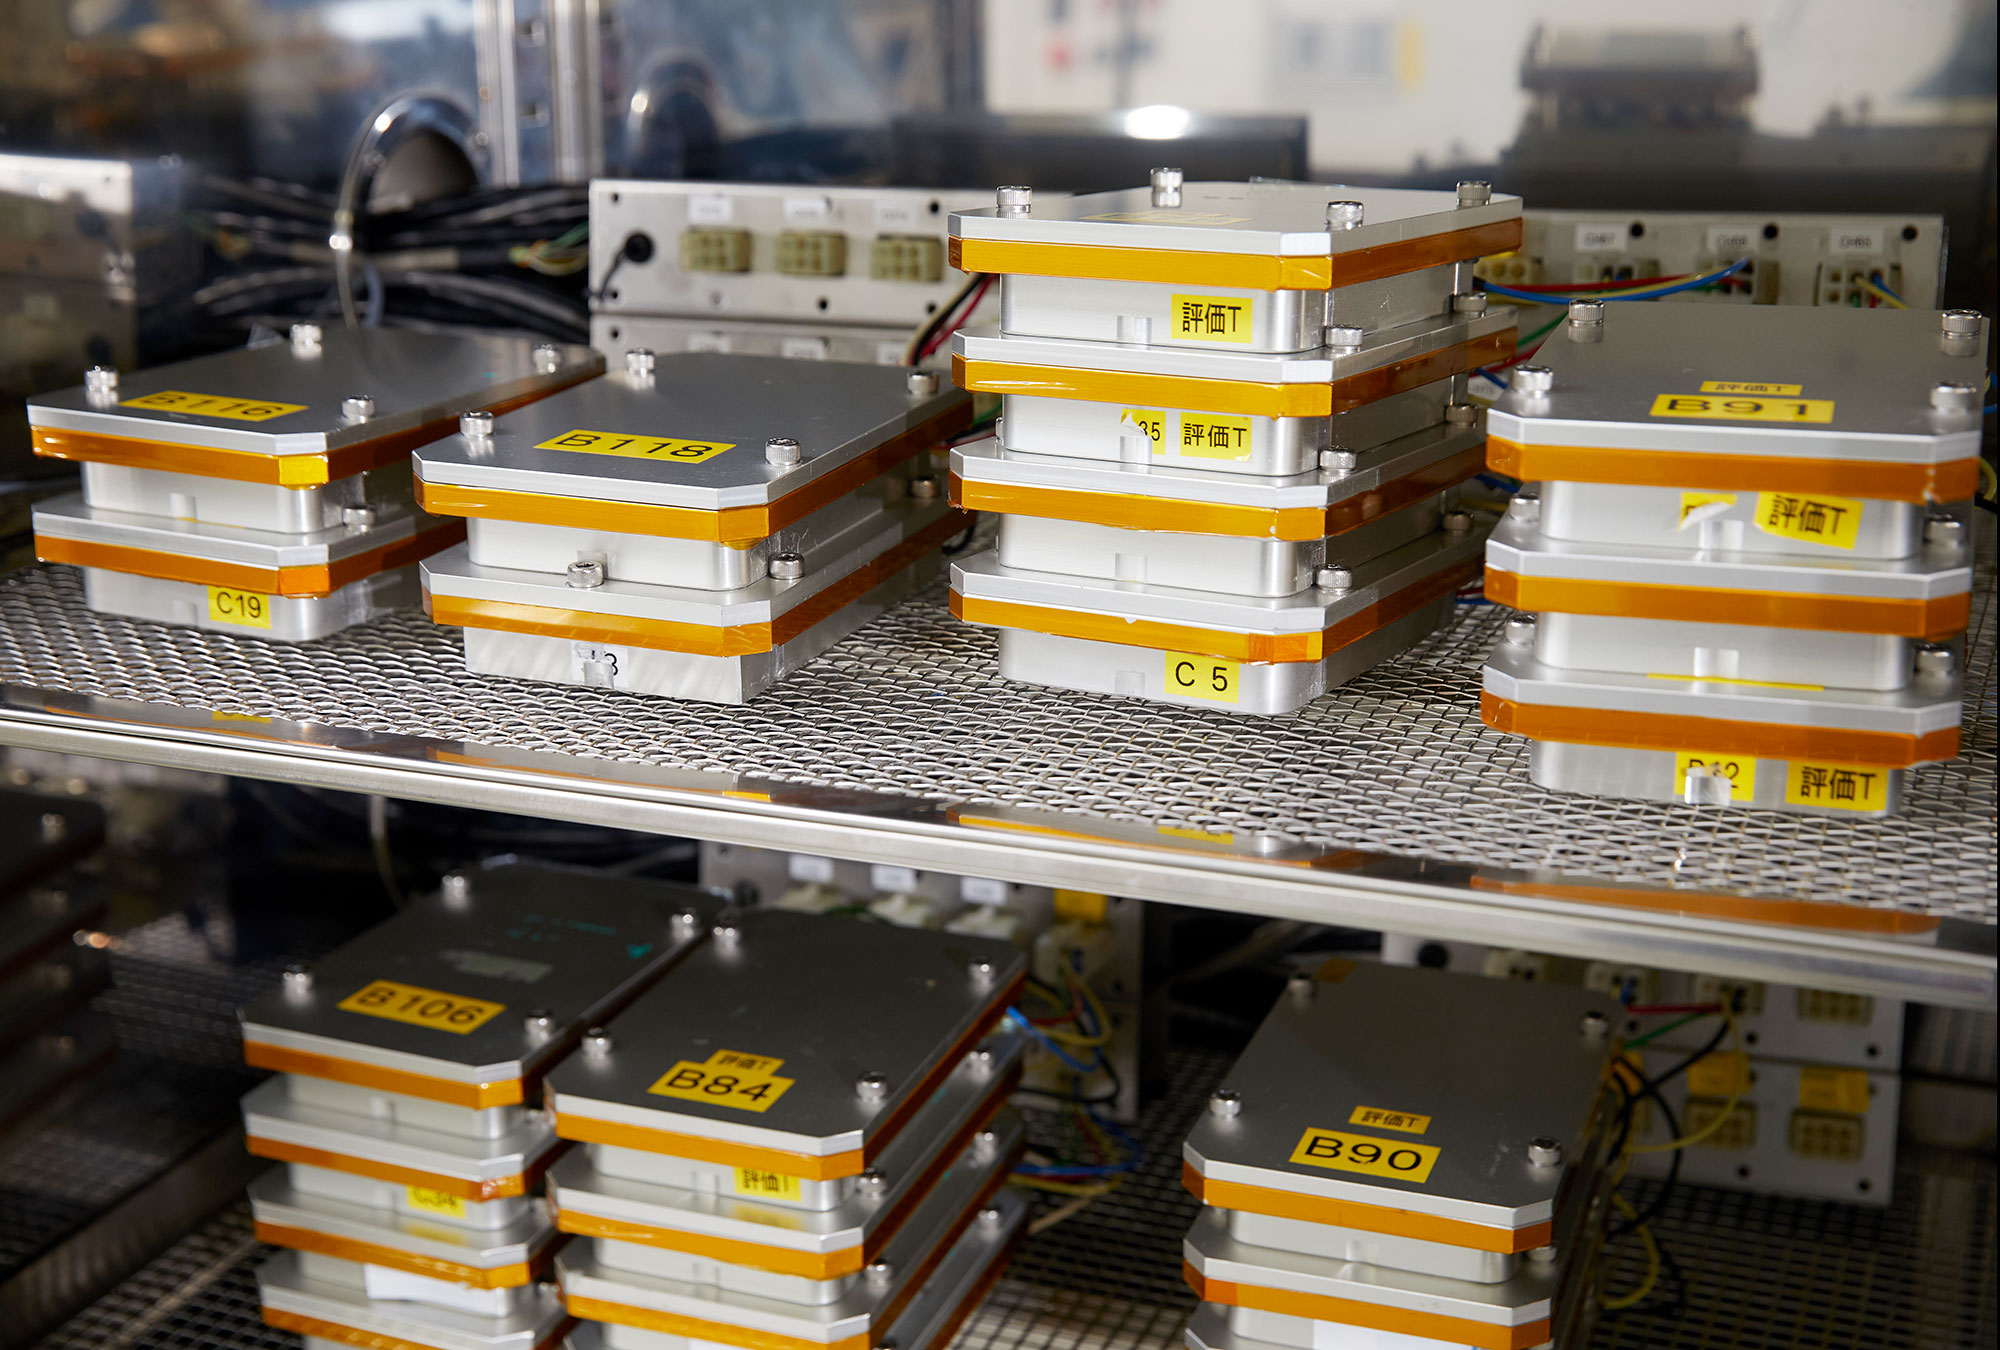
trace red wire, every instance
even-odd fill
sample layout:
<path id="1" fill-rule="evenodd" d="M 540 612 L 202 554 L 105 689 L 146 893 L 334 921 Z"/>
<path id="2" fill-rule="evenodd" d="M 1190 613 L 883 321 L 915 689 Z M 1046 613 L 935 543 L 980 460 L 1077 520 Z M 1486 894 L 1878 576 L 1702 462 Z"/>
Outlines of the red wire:
<path id="1" fill-rule="evenodd" d="M 981 302 L 995 279 L 990 274 L 969 295 L 967 301 L 954 317 L 949 319 L 918 352 L 916 359 L 920 362 L 933 353 L 961 327 Z"/>
<path id="2" fill-rule="evenodd" d="M 1531 292 L 1556 294 L 1624 288 L 1686 280 L 1695 273 L 1666 276 L 1659 276 L 1590 283 L 1562 284 L 1521 284 L 1497 281 L 1493 283 L 1514 290 Z"/>
<path id="3" fill-rule="evenodd" d="M 1718 1013 L 1723 1011 L 1721 1004 L 1711 1003 L 1702 1004 L 1677 1004 L 1631 1005 L 1624 1010 L 1628 1013 L 1638 1015 L 1701 1013 Z"/>

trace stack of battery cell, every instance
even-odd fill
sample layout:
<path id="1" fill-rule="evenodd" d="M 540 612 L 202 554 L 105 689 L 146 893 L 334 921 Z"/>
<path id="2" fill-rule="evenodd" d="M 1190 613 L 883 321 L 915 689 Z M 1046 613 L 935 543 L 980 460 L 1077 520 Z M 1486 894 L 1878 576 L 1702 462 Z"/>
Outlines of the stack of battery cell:
<path id="1" fill-rule="evenodd" d="M 763 1350 L 938 1350 L 1000 1272 L 1025 1210 L 1019 1196 L 1002 1190 L 1021 1139 L 1021 1120 L 1005 1101 L 1019 1077 L 1020 1040 L 1002 1021 L 1025 976 L 1025 955 L 1006 942 L 763 909 L 725 918 L 704 947 L 551 1075 L 546 1091 L 558 1134 L 585 1144 L 551 1170 L 548 1198 L 562 1232 L 581 1235 L 556 1260 L 568 1313 L 593 1323 L 608 1350 L 674 1350 L 701 1345 Z"/>
<path id="2" fill-rule="evenodd" d="M 1027 682 L 1257 713 L 1287 713 L 1432 632 L 1452 611 L 1454 590 L 1476 575 L 1479 538 L 1451 491 L 1482 468 L 1483 426 L 1464 393 L 1467 374 L 1512 352 L 1515 320 L 1472 291 L 1472 261 L 1519 242 L 1521 203 L 1469 182 L 1453 193 L 1338 188 L 1294 183 L 1182 184 L 1178 170 L 1157 169 L 1147 189 L 1036 203 L 1025 188 L 1000 188 L 996 208 L 952 214 L 954 262 L 1003 277 L 1000 328 L 956 336 L 953 374 L 966 389 L 1002 396 L 998 435 L 952 453 L 954 501 L 1000 517 L 998 548 L 954 565 L 952 607 L 964 621 L 999 628 L 1002 673 Z"/>
<path id="3" fill-rule="evenodd" d="M 461 412 L 514 407 L 600 373 L 603 360 L 589 349 L 500 336 L 365 330 L 322 332 L 302 323 L 284 340 L 207 356 L 124 377 L 105 367 L 90 370 L 84 387 L 29 400 L 35 453 L 82 463 L 82 492 L 44 502 L 33 513 L 38 556 L 83 568 L 87 603 L 98 612 L 287 641 L 308 641 L 417 602 L 416 562 L 462 537 L 459 523 L 432 520 L 412 505 L 409 452 L 453 429 Z"/>
<path id="4" fill-rule="evenodd" d="M 1185 1241 L 1185 1276 L 1202 1301 L 1186 1331 L 1189 1350 L 1529 1349 L 1582 1347 L 1593 1312 L 1596 1258 L 1602 1243 L 1606 1149 L 1618 1114 L 1603 1100 L 1615 999 L 1587 991 L 1345 961 L 1293 978 L 1185 1143 L 1183 1179 L 1205 1207 Z"/>
<path id="5" fill-rule="evenodd" d="M 424 563 L 425 604 L 434 621 L 463 627 L 467 667 L 475 672 L 727 703 L 744 703 L 909 594 L 935 571 L 937 547 L 966 526 L 946 500 L 931 460 L 935 446 L 970 423 L 970 400 L 930 374 L 724 354 L 655 355 L 634 349 L 608 377 L 497 420 L 468 418 L 461 434 L 416 456 L 418 501 L 430 512 L 468 517 L 468 542 Z"/>
<path id="6" fill-rule="evenodd" d="M 542 1350 L 556 1344 L 569 1325 L 545 1278 L 561 1240 L 535 1193 L 562 1146 L 535 1101 L 541 1080 L 592 1024 L 623 1005 L 703 941 L 717 905 L 692 889 L 540 866 L 509 865 L 448 877 L 441 893 L 417 901 L 311 969 L 289 969 L 279 989 L 246 1005 L 241 1014 L 247 1061 L 280 1073 L 243 1098 L 250 1152 L 284 1163 L 251 1184 L 257 1237 L 285 1249 L 258 1272 L 264 1320 L 319 1345 L 401 1346 L 440 1350 Z"/>
<path id="7" fill-rule="evenodd" d="M 1986 333 L 1977 313 L 1763 307 L 1735 309 L 1580 302 L 1491 413 L 1491 466 L 1541 485 L 1516 497 L 1488 548 L 1487 596 L 1517 609 L 1485 670 L 1481 715 L 1491 727 L 1532 738 L 1531 777 L 1544 787 L 1591 794 L 1806 813 L 1882 815 L 1898 808 L 1906 770 L 1959 752 L 1962 642 L 1970 611 L 1972 498 L 1977 480 Z"/>

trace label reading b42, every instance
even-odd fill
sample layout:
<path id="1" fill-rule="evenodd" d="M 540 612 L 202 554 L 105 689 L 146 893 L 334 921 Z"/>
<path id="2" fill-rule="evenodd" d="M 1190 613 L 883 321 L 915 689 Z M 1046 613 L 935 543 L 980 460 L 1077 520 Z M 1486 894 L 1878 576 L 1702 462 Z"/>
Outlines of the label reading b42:
<path id="1" fill-rule="evenodd" d="M 1288 1160 L 1293 1163 L 1421 1183 L 1425 1183 L 1441 1151 L 1433 1146 L 1308 1127 Z"/>
<path id="2" fill-rule="evenodd" d="M 647 1090 L 652 1094 L 758 1112 L 766 1111 L 795 1081 L 775 1074 L 784 1061 L 780 1059 L 719 1049 L 705 1062 L 679 1061 Z"/>
<path id="3" fill-rule="evenodd" d="M 734 447 L 734 443 L 706 442 L 575 429 L 539 443 L 534 448 L 688 464 L 704 462 Z"/>
<path id="4" fill-rule="evenodd" d="M 1254 301 L 1247 297 L 1236 297 L 1175 294 L 1171 296 L 1170 336 L 1178 340 L 1248 344 L 1251 340 Z"/>
<path id="5" fill-rule="evenodd" d="M 1689 769 L 1699 768 L 1720 775 L 1729 781 L 1731 802 L 1747 803 L 1755 797 L 1755 757 L 1705 754 L 1700 752 L 1682 752 L 1676 754 L 1672 790 L 1677 797 L 1683 793 Z"/>
<path id="6" fill-rule="evenodd" d="M 376 980 L 337 1004 L 339 1010 L 371 1016 L 431 1029 L 466 1034 L 489 1021 L 506 1009 L 504 1004 L 468 998 L 385 980 Z"/>

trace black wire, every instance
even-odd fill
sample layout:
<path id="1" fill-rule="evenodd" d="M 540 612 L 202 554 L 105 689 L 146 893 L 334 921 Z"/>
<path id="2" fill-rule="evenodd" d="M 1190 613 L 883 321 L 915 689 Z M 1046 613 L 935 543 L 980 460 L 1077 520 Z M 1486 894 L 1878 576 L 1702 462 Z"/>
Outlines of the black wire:
<path id="1" fill-rule="evenodd" d="M 1607 1239 L 1615 1239 L 1652 1222 L 1664 1209 L 1667 1201 L 1678 1182 L 1681 1170 L 1683 1150 L 1671 1150 L 1668 1174 L 1650 1201 L 1630 1218 L 1615 1219 L 1607 1228 Z M 1650 1098 L 1661 1112 L 1670 1140 L 1680 1138 L 1680 1122 L 1654 1080 L 1641 1080 L 1639 1094 L 1633 1095 L 1620 1078 L 1613 1076 L 1626 1096 L 1618 1144 L 1610 1156 L 1615 1161 L 1622 1153 L 1629 1134 L 1631 1117 L 1640 1098 Z"/>
<path id="2" fill-rule="evenodd" d="M 931 318 L 909 349 L 917 359 L 921 359 L 922 354 L 940 328 L 948 322 L 953 314 L 977 291 L 987 274 L 970 273 L 966 282 L 959 292 Z"/>
<path id="3" fill-rule="evenodd" d="M 605 298 L 608 287 L 625 260 L 625 251 L 621 248 L 617 253 L 601 281 L 589 294 L 589 299 L 592 304 L 601 303 Z"/>
<path id="4" fill-rule="evenodd" d="M 963 553 L 970 548 L 974 540 L 978 524 L 978 513 L 972 513 L 963 534 L 958 536 L 959 542 L 955 543 L 948 542 L 939 550 L 944 557 L 953 557 Z"/>

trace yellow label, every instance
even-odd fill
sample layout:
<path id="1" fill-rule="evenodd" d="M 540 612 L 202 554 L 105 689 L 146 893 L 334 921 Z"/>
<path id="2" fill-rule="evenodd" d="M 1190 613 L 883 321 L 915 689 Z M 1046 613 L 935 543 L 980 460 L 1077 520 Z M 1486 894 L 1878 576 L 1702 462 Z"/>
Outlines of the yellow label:
<path id="1" fill-rule="evenodd" d="M 1156 827 L 1156 832 L 1161 835 L 1172 837 L 1229 844 L 1234 842 L 1234 834 L 1213 832 L 1181 827 L 1163 825 Z"/>
<path id="2" fill-rule="evenodd" d="M 1240 461 L 1249 458 L 1251 451 L 1251 420 L 1247 417 L 1229 416 L 1183 412 L 1180 417 L 1180 432 L 1177 449 L 1185 457 L 1230 461 Z"/>
<path id="3" fill-rule="evenodd" d="M 1739 1090 L 1739 1085 L 1744 1083 L 1747 1070 L 1747 1057 L 1739 1052 L 1714 1052 L 1696 1061 L 1686 1070 L 1687 1091 L 1693 1096 L 1728 1097 Z"/>
<path id="4" fill-rule="evenodd" d="M 164 390 L 122 401 L 120 405 L 148 410 L 176 412 L 199 416 L 242 421 L 259 422 L 306 410 L 307 406 L 263 400 L 238 399 L 180 391 Z"/>
<path id="5" fill-rule="evenodd" d="M 647 1090 L 652 1094 L 762 1113 L 787 1091 L 795 1080 L 776 1076 L 774 1070 L 782 1065 L 782 1059 L 719 1049 L 704 1064 L 681 1060 Z"/>
<path id="6" fill-rule="evenodd" d="M 1348 1124 L 1393 1130 L 1401 1132 L 1420 1135 L 1426 1132 L 1431 1122 L 1430 1116 L 1363 1106 L 1357 1106 L 1350 1115 Z"/>
<path id="7" fill-rule="evenodd" d="M 465 1034 L 486 1023 L 505 1009 L 505 1004 L 468 998 L 385 980 L 376 980 L 336 1005 L 341 1010 L 436 1030 Z"/>
<path id="8" fill-rule="evenodd" d="M 1250 343 L 1254 301 L 1248 298 L 1175 294 L 1170 297 L 1171 303 L 1170 333 L 1175 339 L 1242 344 Z"/>
<path id="9" fill-rule="evenodd" d="M 751 1198 L 797 1201 L 802 1200 L 802 1182 L 798 1176 L 738 1166 L 734 1171 L 734 1187 L 737 1194 Z"/>
<path id="10" fill-rule="evenodd" d="M 1240 700 L 1240 663 L 1219 658 L 1167 651 L 1164 658 L 1165 681 L 1167 692 L 1208 701 L 1235 704 Z"/>
<path id="11" fill-rule="evenodd" d="M 1696 492 L 1683 492 L 1681 496 L 1680 521 L 1685 524 L 1691 512 L 1700 507 L 1717 504 L 1721 504 L 1733 506 L 1737 500 L 1737 495 L 1730 493 Z"/>
<path id="12" fill-rule="evenodd" d="M 268 629 L 272 627 L 271 608 L 272 596 L 211 585 L 207 587 L 208 613 L 212 621 L 230 625 Z"/>
<path id="13" fill-rule="evenodd" d="M 1760 531 L 1775 536 L 1852 551 L 1856 544 L 1863 504 L 1860 500 L 1821 495 L 1801 495 L 1766 492 L 1758 494 L 1755 523 Z"/>
<path id="14" fill-rule="evenodd" d="M 734 443 L 704 442 L 575 429 L 537 444 L 538 448 L 688 464 L 706 461 L 734 447 Z"/>
<path id="15" fill-rule="evenodd" d="M 1422 1183 L 1426 1182 L 1440 1151 L 1437 1147 L 1308 1127 L 1289 1159 L 1293 1163 Z"/>
<path id="16" fill-rule="evenodd" d="M 467 1202 L 464 1198 L 442 1191 L 411 1185 L 406 1188 L 406 1197 L 412 1207 L 421 1211 L 459 1218 L 465 1217 L 467 1213 Z"/>
<path id="17" fill-rule="evenodd" d="M 1790 423 L 1826 423 L 1831 422 L 1835 405 L 1833 401 L 1764 397 L 1661 394 L 1657 396 L 1650 410 L 1650 416 Z"/>
<path id="18" fill-rule="evenodd" d="M 259 715 L 237 714 L 218 710 L 211 713 L 211 720 L 215 722 L 234 722 L 258 724 L 269 724 L 274 720 L 269 717 Z"/>
<path id="19" fill-rule="evenodd" d="M 1101 893 L 1059 888 L 1053 892 L 1053 912 L 1058 920 L 1092 925 L 1104 923 L 1108 909 L 1108 897 Z"/>
<path id="20" fill-rule="evenodd" d="M 1155 454 L 1164 453 L 1165 431 L 1165 415 L 1161 410 L 1126 408 L 1121 411 L 1120 424 L 1133 426 L 1147 437 L 1151 445 L 1151 452 Z"/>
<path id="21" fill-rule="evenodd" d="M 1705 393 L 1741 395 L 1796 396 L 1802 393 L 1803 386 L 1795 384 L 1783 384 L 1729 381 L 1703 381 L 1700 386 L 1700 392 Z"/>
<path id="22" fill-rule="evenodd" d="M 1669 680 L 1738 686 L 1807 691 L 1822 691 L 1826 686 L 1807 683 L 1765 681 L 1743 678 L 1667 673 L 1648 673 L 1646 677 L 1650 679 Z"/>
<path id="23" fill-rule="evenodd" d="M 1730 781 L 1730 800 L 1736 802 L 1750 802 L 1755 790 L 1755 757 L 1716 755 L 1698 752 L 1682 752 L 1676 755 L 1672 790 L 1677 797 L 1683 792 L 1688 771 L 1694 768 L 1704 768 L 1719 773 Z"/>
<path id="24" fill-rule="evenodd" d="M 1786 804 L 1814 806 L 1857 811 L 1877 811 L 1886 809 L 1888 802 L 1888 770 L 1874 766 L 1860 766 L 1796 761 L 1787 765 Z"/>
<path id="25" fill-rule="evenodd" d="M 1861 1070 L 1809 1066 L 1801 1069 L 1798 1093 L 1798 1104 L 1801 1109 L 1865 1116 L 1871 1103 L 1867 1073 Z"/>

